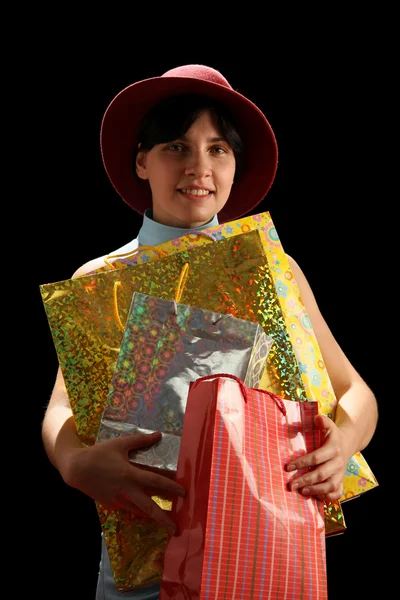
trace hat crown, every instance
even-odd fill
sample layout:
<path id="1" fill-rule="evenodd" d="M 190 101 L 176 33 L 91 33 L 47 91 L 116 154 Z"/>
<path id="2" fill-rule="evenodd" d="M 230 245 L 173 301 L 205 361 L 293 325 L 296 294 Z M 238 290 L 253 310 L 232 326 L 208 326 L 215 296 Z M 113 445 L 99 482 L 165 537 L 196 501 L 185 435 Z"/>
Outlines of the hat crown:
<path id="1" fill-rule="evenodd" d="M 160 77 L 180 77 L 197 79 L 216 84 L 221 85 L 232 90 L 232 87 L 224 76 L 217 70 L 204 65 L 194 64 L 187 65 L 180 66 L 167 71 Z"/>

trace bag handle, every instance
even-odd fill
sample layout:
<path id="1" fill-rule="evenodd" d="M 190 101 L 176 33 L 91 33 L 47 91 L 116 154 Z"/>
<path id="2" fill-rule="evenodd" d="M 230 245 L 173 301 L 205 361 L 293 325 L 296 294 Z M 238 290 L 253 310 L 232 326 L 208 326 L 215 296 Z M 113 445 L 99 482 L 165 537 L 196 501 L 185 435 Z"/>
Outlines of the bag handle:
<path id="1" fill-rule="evenodd" d="M 189 263 L 185 263 L 182 268 L 178 282 L 176 291 L 175 296 L 173 300 L 174 306 L 174 313 L 177 314 L 177 308 L 176 304 L 179 303 L 184 290 L 185 285 L 187 280 L 189 268 Z M 120 330 L 124 331 L 124 326 L 121 320 L 118 308 L 118 289 L 121 285 L 121 281 L 115 281 L 113 288 L 113 311 L 115 319 Z"/>
<path id="2" fill-rule="evenodd" d="M 127 257 L 132 256 L 142 249 L 149 249 L 157 253 L 160 259 L 169 255 L 165 250 L 160 250 L 155 246 L 142 245 L 131 251 L 126 253 L 111 255 L 107 256 L 104 260 L 110 268 L 116 270 L 116 268 L 113 263 L 111 263 L 109 259 L 121 257 Z M 177 288 L 173 301 L 174 303 L 174 313 L 177 314 L 177 308 L 176 303 L 179 303 L 187 280 L 189 268 L 189 263 L 185 263 L 182 268 L 180 276 L 178 281 Z M 118 326 L 121 331 L 125 329 L 120 317 L 118 307 L 118 289 L 121 284 L 121 281 L 115 281 L 113 288 L 113 308 L 114 316 Z M 215 242 L 216 241 L 212 234 L 199 230 L 194 230 L 187 235 L 201 235 Z"/>
<path id="3" fill-rule="evenodd" d="M 232 379 L 236 381 L 239 385 L 243 395 L 245 402 L 248 402 L 248 396 L 247 389 L 245 385 L 241 379 L 234 375 L 230 374 L 222 373 L 207 375 L 197 379 L 193 385 L 197 385 L 201 381 L 212 379 L 219 377 L 224 377 Z M 282 398 L 272 393 L 267 390 L 259 390 L 265 393 L 273 400 L 274 400 L 285 417 L 287 413 L 286 408 L 283 402 Z"/>
<path id="4" fill-rule="evenodd" d="M 155 246 L 142 245 L 131 251 L 125 253 L 109 255 L 104 258 L 104 262 L 112 269 L 116 270 L 118 268 L 111 262 L 111 259 L 118 258 L 125 258 L 133 256 L 141 250 L 145 249 L 149 249 L 157 253 L 158 257 L 161 258 L 168 256 L 168 253 L 162 250 L 158 250 Z"/>
<path id="5" fill-rule="evenodd" d="M 121 285 L 121 281 L 116 281 L 115 283 L 114 281 L 113 292 L 113 311 L 115 320 L 120 330 L 123 331 L 125 330 L 119 314 L 118 305 L 118 289 Z"/>
<path id="6" fill-rule="evenodd" d="M 158 258 L 162 258 L 168 256 L 168 253 L 164 250 L 158 249 L 157 246 L 141 245 L 135 249 L 125 253 L 117 254 L 111 254 L 104 258 L 104 262 L 112 269 L 116 269 L 115 265 L 111 261 L 111 259 L 118 258 L 127 258 L 132 257 L 139 252 L 144 249 L 151 250 L 155 252 L 158 256 Z M 212 234 L 201 230 L 192 230 L 188 235 L 200 235 L 212 240 L 213 241 L 216 241 Z"/>

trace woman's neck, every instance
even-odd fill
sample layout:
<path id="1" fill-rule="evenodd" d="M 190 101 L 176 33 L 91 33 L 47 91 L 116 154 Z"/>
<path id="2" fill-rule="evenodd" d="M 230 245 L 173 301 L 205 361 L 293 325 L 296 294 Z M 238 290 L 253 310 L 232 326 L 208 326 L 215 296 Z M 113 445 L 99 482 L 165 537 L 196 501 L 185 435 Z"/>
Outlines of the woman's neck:
<path id="1" fill-rule="evenodd" d="M 144 214 L 143 218 L 143 222 L 138 234 L 138 240 L 139 246 L 145 245 L 152 246 L 160 244 L 180 237 L 190 232 L 197 231 L 218 225 L 219 224 L 217 214 L 207 223 L 199 227 L 193 228 L 183 228 L 167 226 L 157 222 L 152 219 L 152 213 L 151 209 L 147 209 Z"/>

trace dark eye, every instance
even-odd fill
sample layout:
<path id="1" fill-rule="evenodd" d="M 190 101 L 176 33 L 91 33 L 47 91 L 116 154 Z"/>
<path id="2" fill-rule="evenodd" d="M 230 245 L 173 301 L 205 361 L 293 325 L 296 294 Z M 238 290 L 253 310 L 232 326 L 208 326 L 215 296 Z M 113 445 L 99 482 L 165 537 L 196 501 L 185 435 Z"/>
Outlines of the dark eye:
<path id="1" fill-rule="evenodd" d="M 225 148 L 221 147 L 214 147 L 210 149 L 212 150 L 211 151 L 216 154 L 222 154 L 227 153 L 227 150 Z"/>
<path id="2" fill-rule="evenodd" d="M 167 150 L 171 150 L 177 152 L 182 152 L 184 151 L 184 147 L 180 144 L 171 144 L 167 146 Z"/>

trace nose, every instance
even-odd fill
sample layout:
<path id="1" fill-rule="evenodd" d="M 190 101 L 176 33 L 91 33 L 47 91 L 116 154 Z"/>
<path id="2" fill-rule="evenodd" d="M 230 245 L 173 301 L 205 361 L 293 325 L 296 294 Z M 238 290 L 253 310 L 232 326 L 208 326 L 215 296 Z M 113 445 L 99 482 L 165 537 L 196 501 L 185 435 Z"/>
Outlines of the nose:
<path id="1" fill-rule="evenodd" d="M 210 177 L 212 173 L 210 158 L 207 154 L 199 153 L 192 153 L 188 158 L 187 162 L 185 166 L 185 175 L 190 176 L 194 176 L 197 180 L 205 177 Z"/>

